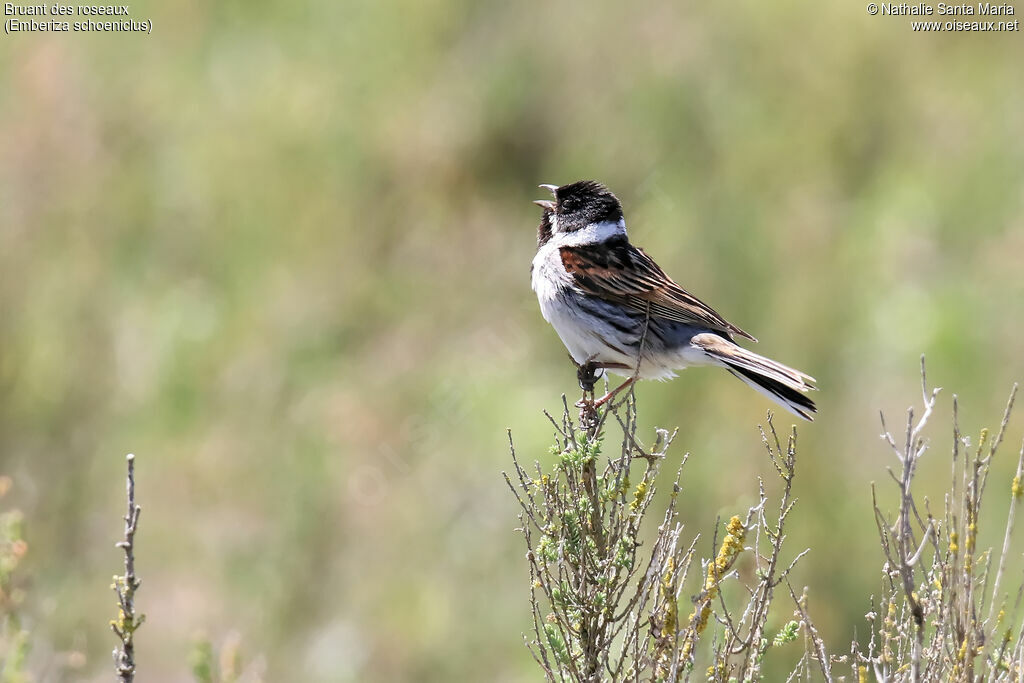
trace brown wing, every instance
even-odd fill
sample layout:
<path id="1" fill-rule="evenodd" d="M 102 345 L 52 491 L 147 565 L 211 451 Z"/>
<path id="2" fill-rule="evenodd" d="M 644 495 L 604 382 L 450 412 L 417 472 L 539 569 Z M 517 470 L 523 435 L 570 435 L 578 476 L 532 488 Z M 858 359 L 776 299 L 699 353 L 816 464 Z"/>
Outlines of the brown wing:
<path id="1" fill-rule="evenodd" d="M 734 334 L 756 341 L 754 337 L 728 322 L 710 307 L 678 285 L 642 250 L 632 246 L 625 238 L 608 241 L 594 246 L 562 247 L 560 251 L 563 267 L 574 279 L 576 285 L 585 293 L 628 306 L 640 312 L 650 310 L 652 316 L 688 324 L 703 326 L 727 335 Z"/>

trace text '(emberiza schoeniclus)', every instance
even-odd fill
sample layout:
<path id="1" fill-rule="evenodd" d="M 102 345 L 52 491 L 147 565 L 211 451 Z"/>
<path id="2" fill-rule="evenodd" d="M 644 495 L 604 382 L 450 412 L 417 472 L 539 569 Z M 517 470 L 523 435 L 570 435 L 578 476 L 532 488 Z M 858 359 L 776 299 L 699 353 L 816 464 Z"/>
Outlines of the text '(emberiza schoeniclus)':
<path id="1" fill-rule="evenodd" d="M 812 420 L 817 408 L 804 393 L 815 388 L 811 376 L 737 346 L 733 335 L 756 341 L 752 336 L 723 319 L 718 313 L 675 283 L 644 251 L 629 244 L 621 203 L 605 186 L 593 181 L 582 181 L 563 186 L 541 185 L 554 194 L 554 199 L 535 202 L 544 209 L 538 232 L 538 249 L 532 265 L 532 288 L 536 292 L 544 318 L 553 326 L 576 363 L 590 372 L 608 370 L 628 378 L 625 383 L 593 404 L 601 405 L 638 379 L 670 379 L 687 366 L 708 365 L 723 367 L 739 379 L 803 419 Z"/>

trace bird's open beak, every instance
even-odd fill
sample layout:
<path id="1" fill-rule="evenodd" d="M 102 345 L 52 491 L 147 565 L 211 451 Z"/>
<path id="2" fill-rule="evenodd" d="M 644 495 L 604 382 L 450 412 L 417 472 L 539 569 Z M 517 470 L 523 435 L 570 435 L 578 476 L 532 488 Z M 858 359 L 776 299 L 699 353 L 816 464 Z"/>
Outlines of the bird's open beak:
<path id="1" fill-rule="evenodd" d="M 557 193 L 558 186 L 549 184 L 542 184 L 538 186 L 542 189 L 547 189 L 553 196 Z"/>
<path id="2" fill-rule="evenodd" d="M 551 211 L 555 211 L 555 203 L 550 200 L 536 200 L 532 202 L 539 206 L 543 209 Z"/>

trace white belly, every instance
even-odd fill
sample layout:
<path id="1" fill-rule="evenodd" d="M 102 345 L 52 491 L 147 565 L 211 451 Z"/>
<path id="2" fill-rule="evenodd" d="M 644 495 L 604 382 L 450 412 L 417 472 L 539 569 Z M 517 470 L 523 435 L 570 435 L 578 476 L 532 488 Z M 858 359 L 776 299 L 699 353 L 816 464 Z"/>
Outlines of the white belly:
<path id="1" fill-rule="evenodd" d="M 626 349 L 627 345 L 621 342 L 621 334 L 610 325 L 573 305 L 572 278 L 564 269 L 557 247 L 546 245 L 538 251 L 533 263 L 532 286 L 537 295 L 543 317 L 552 325 L 575 362 L 579 365 L 589 361 L 624 365 L 621 369 L 610 368 L 611 372 L 628 377 L 636 375 L 644 379 L 669 379 L 676 376 L 675 372 L 688 366 L 708 363 L 704 352 L 686 343 L 679 348 L 657 352 L 649 348 L 640 360 L 638 374 L 635 344 L 632 351 Z"/>

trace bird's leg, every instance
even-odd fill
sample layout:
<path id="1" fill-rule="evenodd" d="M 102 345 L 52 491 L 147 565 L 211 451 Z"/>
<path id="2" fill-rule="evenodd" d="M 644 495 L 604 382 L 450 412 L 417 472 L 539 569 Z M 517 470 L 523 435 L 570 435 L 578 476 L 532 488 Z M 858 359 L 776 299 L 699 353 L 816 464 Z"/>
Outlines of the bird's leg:
<path id="1" fill-rule="evenodd" d="M 593 363 L 591 358 L 586 361 L 582 364 L 577 364 L 577 375 L 580 386 L 585 394 L 593 394 L 595 385 L 597 380 L 597 371 L 601 365 Z"/>
<path id="2" fill-rule="evenodd" d="M 594 428 L 597 423 L 597 413 L 594 406 L 594 389 L 597 379 L 597 367 L 593 362 L 593 355 L 581 364 L 576 362 L 570 354 L 571 359 L 577 368 L 577 375 L 580 386 L 583 391 L 581 399 L 575 404 L 580 410 L 579 418 L 581 426 L 588 430 Z"/>
<path id="3" fill-rule="evenodd" d="M 583 391 L 583 395 L 576 405 L 580 410 L 579 418 L 581 426 L 588 430 L 593 428 L 598 424 L 597 414 L 594 404 L 594 389 L 597 379 L 597 371 L 599 366 L 593 362 L 593 356 L 581 364 L 577 364 L 577 375 L 580 386 Z"/>
<path id="4" fill-rule="evenodd" d="M 599 399 L 595 400 L 593 405 L 596 408 L 601 406 L 613 399 L 619 392 L 633 384 L 638 378 L 634 376 L 628 379 L 618 387 L 610 391 L 605 395 Z"/>
<path id="5" fill-rule="evenodd" d="M 575 405 L 582 408 L 586 406 L 598 407 L 619 391 L 620 387 L 595 403 L 594 398 L 594 387 L 598 378 L 597 371 L 607 369 L 624 369 L 628 367 L 620 363 L 610 362 L 594 362 L 593 355 L 583 363 L 577 365 L 577 372 L 580 385 L 584 392 L 583 398 Z"/>

